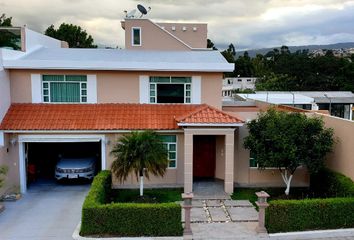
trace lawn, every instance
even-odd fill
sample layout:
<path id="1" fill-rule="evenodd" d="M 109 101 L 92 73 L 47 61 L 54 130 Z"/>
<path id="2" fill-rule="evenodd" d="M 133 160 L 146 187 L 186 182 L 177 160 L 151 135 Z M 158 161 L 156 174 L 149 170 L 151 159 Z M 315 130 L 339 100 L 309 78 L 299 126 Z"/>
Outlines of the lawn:
<path id="1" fill-rule="evenodd" d="M 302 187 L 294 187 L 290 189 L 290 193 L 287 197 L 284 192 L 285 188 L 235 188 L 233 193 L 231 197 L 235 200 L 249 200 L 254 206 L 257 199 L 257 195 L 256 197 L 255 193 L 263 190 L 263 191 L 267 192 L 270 196 L 269 201 L 273 200 L 284 199 L 302 199 L 315 198 L 317 195 L 313 192 L 308 189 L 310 188 Z"/>
<path id="2" fill-rule="evenodd" d="M 144 189 L 144 196 L 142 197 L 139 196 L 139 189 L 118 189 L 112 190 L 111 197 L 111 202 L 128 203 L 128 202 L 135 203 L 164 203 L 171 202 L 182 201 L 181 195 L 183 192 L 183 188 L 162 188 L 160 189 Z"/>

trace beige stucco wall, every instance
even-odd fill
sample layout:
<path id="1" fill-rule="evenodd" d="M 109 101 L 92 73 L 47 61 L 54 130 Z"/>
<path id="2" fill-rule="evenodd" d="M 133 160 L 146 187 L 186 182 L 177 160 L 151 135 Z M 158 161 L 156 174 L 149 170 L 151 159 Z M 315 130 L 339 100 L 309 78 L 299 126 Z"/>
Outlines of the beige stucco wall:
<path id="1" fill-rule="evenodd" d="M 158 76 L 201 76 L 201 102 L 206 103 L 217 108 L 221 108 L 221 97 L 219 93 L 222 87 L 222 73 L 204 73 L 182 72 L 167 73 L 165 72 L 142 72 L 120 71 L 75 71 L 53 70 L 10 70 L 11 103 L 29 103 L 32 101 L 31 86 L 31 74 L 96 74 L 97 78 L 97 99 L 98 103 L 139 103 L 139 75 Z"/>
<path id="2" fill-rule="evenodd" d="M 126 19 L 124 24 L 125 30 L 125 49 L 146 50 L 153 50 L 186 51 L 190 50 L 190 48 L 172 36 L 161 29 L 161 27 L 147 19 Z M 141 46 L 132 46 L 132 34 L 131 29 L 134 27 L 141 27 Z"/>
<path id="3" fill-rule="evenodd" d="M 326 115 L 322 114 L 315 114 L 318 116 L 322 116 L 326 127 L 334 128 L 334 134 L 337 142 L 334 146 L 333 152 L 328 155 L 327 159 L 327 163 L 328 167 L 349 177 L 354 181 L 354 122 L 352 121 L 336 117 Z"/>
<path id="4" fill-rule="evenodd" d="M 175 36 L 180 39 L 192 48 L 206 48 L 207 46 L 207 24 L 195 23 L 157 23 L 159 26 L 164 27 L 166 31 L 167 31 Z M 183 27 L 185 27 L 186 31 L 183 31 Z M 174 26 L 175 30 L 171 30 Z M 195 31 L 192 29 L 196 29 Z"/>
<path id="5" fill-rule="evenodd" d="M 215 174 L 215 178 L 219 179 L 224 180 L 225 176 L 225 136 L 216 136 L 216 157 Z"/>
<path id="6" fill-rule="evenodd" d="M 202 78 L 201 95 L 201 97 L 202 103 L 206 103 L 219 109 L 221 109 L 222 105 L 222 98 L 220 93 L 222 88 L 222 77 L 223 79 L 222 73 L 203 73 L 205 74 L 201 74 Z M 199 74 L 195 74 L 193 75 L 197 75 Z"/>
<path id="7" fill-rule="evenodd" d="M 10 70 L 9 72 L 10 78 L 10 82 L 11 102 L 14 103 L 29 103 L 32 101 L 31 86 L 31 79 L 30 72 L 32 71 L 22 70 Z"/>
<path id="8" fill-rule="evenodd" d="M 4 147 L 0 147 L 0 165 L 6 166 L 8 168 L 8 172 L 7 173 L 3 178 L 5 181 L 3 186 L 0 190 L 0 197 L 3 193 L 7 192 L 5 193 L 19 192 L 20 179 L 19 176 L 19 157 L 18 144 L 17 142 L 14 146 L 10 144 L 10 139 L 17 137 L 14 135 L 9 134 L 5 134 L 5 145 Z"/>

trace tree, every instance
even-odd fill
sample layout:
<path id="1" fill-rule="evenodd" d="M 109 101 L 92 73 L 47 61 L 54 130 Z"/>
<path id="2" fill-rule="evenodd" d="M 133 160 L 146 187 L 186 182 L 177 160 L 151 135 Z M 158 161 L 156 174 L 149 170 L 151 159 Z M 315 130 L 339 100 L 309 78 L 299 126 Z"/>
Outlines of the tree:
<path id="1" fill-rule="evenodd" d="M 210 48 L 214 50 L 218 50 L 215 46 L 213 42 L 209 39 L 207 39 L 207 48 Z"/>
<path id="2" fill-rule="evenodd" d="M 3 27 L 11 27 L 12 25 L 12 17 L 6 17 L 5 13 L 4 15 L 3 13 L 0 17 L 0 26 Z"/>
<path id="3" fill-rule="evenodd" d="M 45 35 L 67 42 L 70 48 L 97 48 L 97 45 L 93 45 L 94 41 L 92 37 L 92 36 L 87 34 L 86 30 L 84 30 L 79 26 L 71 24 L 62 23 L 57 30 L 56 28 L 55 30 L 54 25 L 49 26 L 45 31 Z"/>
<path id="4" fill-rule="evenodd" d="M 140 196 L 143 196 L 143 187 L 144 173 L 148 180 L 150 172 L 155 176 L 163 176 L 168 166 L 168 159 L 167 150 L 164 146 L 158 134 L 152 131 L 143 131 L 141 132 L 133 132 L 127 135 L 124 135 L 114 147 L 111 153 L 114 157 L 111 169 L 113 174 L 122 182 L 125 181 L 130 173 L 134 173 L 138 179 L 140 176 Z"/>
<path id="5" fill-rule="evenodd" d="M 310 173 L 317 173 L 324 165 L 324 160 L 327 153 L 331 151 L 334 144 L 333 133 L 333 129 L 325 128 L 323 119 L 315 117 L 308 117 L 302 113 L 290 113 L 277 111 L 272 108 L 266 112 L 259 115 L 258 119 L 253 120 L 247 124 L 249 135 L 245 138 L 244 143 L 245 148 L 249 149 L 255 157 L 259 169 L 262 170 L 268 167 L 274 167 L 278 169 L 286 186 L 285 194 L 288 195 L 290 190 L 291 181 L 296 170 L 299 166 L 305 166 Z"/>
<path id="6" fill-rule="evenodd" d="M 236 54 L 234 45 L 232 43 L 227 47 L 229 48 L 225 50 L 221 52 L 221 53 L 229 63 L 234 63 L 235 61 L 235 54 Z"/>
<path id="7" fill-rule="evenodd" d="M 1 29 L 0 36 L 0 47 L 5 47 L 10 48 L 16 50 L 20 50 L 21 48 L 20 41 L 21 43 L 21 35 L 20 30 L 12 29 L 8 29 L 4 28 L 6 29 Z M 0 27 L 12 27 L 12 17 L 5 17 L 7 16 L 3 13 L 0 17 Z"/>

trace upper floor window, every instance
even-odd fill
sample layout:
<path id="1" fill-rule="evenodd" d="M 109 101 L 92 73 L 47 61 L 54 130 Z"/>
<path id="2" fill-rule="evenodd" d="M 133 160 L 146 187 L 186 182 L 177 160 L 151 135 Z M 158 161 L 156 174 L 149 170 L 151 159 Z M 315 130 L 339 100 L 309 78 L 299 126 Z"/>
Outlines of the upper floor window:
<path id="1" fill-rule="evenodd" d="M 191 77 L 150 77 L 150 88 L 149 95 L 150 103 L 191 103 L 191 84 L 192 80 Z"/>
<path id="2" fill-rule="evenodd" d="M 141 28 L 139 27 L 133 27 L 132 30 L 132 45 L 135 46 L 141 46 Z"/>
<path id="3" fill-rule="evenodd" d="M 43 102 L 69 103 L 87 103 L 87 75 L 42 75 L 42 90 Z"/>

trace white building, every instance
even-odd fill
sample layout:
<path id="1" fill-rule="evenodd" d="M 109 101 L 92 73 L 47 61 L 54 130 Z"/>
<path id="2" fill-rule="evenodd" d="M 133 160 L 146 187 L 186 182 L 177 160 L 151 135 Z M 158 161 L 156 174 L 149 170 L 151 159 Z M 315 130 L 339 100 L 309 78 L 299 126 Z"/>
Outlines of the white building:
<path id="1" fill-rule="evenodd" d="M 255 85 L 257 78 L 251 77 L 239 77 L 235 78 L 227 78 L 223 79 L 223 83 L 222 94 L 223 97 L 228 96 L 232 96 L 233 91 L 240 90 L 247 90 L 245 89 L 255 90 Z"/>

